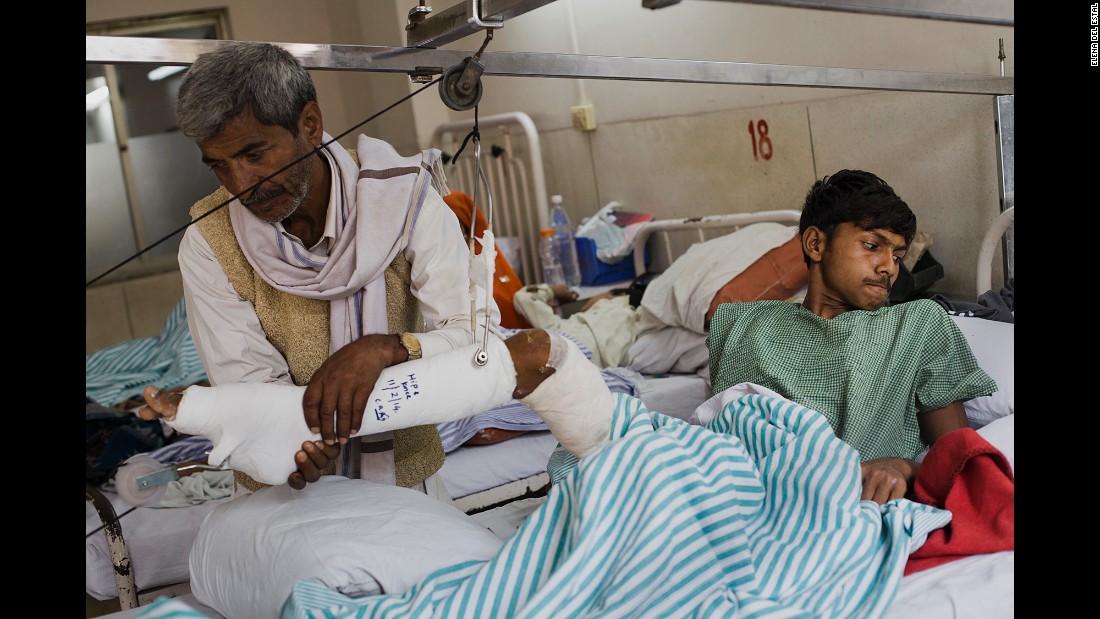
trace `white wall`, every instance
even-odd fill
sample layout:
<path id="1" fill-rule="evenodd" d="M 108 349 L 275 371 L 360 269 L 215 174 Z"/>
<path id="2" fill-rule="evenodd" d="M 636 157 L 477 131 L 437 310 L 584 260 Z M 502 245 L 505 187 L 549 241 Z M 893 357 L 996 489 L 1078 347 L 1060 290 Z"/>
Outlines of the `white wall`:
<path id="1" fill-rule="evenodd" d="M 705 0 L 684 0 L 679 4 L 657 10 L 642 9 L 640 0 L 559 0 L 510 20 L 496 32 L 486 51 L 507 51 L 700 60 L 745 63 L 854 68 L 993 76 L 1000 75 L 999 38 L 1005 40 L 1005 74 L 1014 75 L 1013 28 L 940 21 Z M 491 77 L 486 78 L 481 108 L 483 115 L 522 108 L 545 130 L 570 127 L 569 106 L 592 102 L 600 123 L 676 116 L 840 96 L 860 91 L 764 86 L 694 85 L 607 80 L 586 80 Z M 444 46 L 474 51 L 484 42 L 480 34 Z M 436 12 L 460 2 L 451 0 L 431 3 Z"/>

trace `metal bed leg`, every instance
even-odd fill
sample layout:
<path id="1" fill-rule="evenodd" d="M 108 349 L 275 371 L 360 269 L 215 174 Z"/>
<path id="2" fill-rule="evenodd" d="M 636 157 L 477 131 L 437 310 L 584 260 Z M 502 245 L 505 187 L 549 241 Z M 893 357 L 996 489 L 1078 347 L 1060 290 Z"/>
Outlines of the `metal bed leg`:
<path id="1" fill-rule="evenodd" d="M 110 501 L 93 485 L 86 483 L 86 501 L 95 508 L 101 521 L 105 525 L 103 529 L 112 561 L 121 609 L 130 609 L 139 607 L 137 592 L 129 554 L 115 510 Z"/>

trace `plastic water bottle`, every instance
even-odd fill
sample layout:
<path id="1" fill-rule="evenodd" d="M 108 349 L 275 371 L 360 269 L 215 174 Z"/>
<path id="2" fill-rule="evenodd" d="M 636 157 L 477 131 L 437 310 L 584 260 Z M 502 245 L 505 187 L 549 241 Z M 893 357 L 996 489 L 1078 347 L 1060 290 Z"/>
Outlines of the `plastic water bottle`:
<path id="1" fill-rule="evenodd" d="M 554 231 L 551 227 L 540 230 L 539 249 L 540 260 L 543 272 L 543 283 L 549 285 L 561 284 L 566 282 L 565 275 L 561 264 L 558 258 L 555 245 Z"/>
<path id="2" fill-rule="evenodd" d="M 566 283 L 571 287 L 579 287 L 582 282 L 579 262 L 577 254 L 572 224 L 562 205 L 562 195 L 551 195 L 550 225 L 553 230 L 558 259 L 561 264 Z"/>

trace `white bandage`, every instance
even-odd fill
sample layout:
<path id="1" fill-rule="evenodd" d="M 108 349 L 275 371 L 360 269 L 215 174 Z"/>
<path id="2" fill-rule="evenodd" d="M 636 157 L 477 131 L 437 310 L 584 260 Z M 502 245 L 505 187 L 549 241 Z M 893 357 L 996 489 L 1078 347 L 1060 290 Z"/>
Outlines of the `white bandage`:
<path id="1" fill-rule="evenodd" d="M 305 421 L 302 404 L 305 387 L 266 383 L 238 383 L 212 387 L 192 386 L 185 391 L 176 416 L 169 424 L 179 432 L 207 437 L 214 446 L 208 458 L 210 465 L 219 466 L 229 458 L 229 467 L 243 472 L 260 482 L 273 485 L 283 484 L 296 469 L 294 455 L 305 441 L 321 439 L 320 435 L 311 433 Z M 419 425 L 443 423 L 475 415 L 510 401 L 516 385 L 516 373 L 509 351 L 498 337 L 489 337 L 486 343 L 487 363 L 481 367 L 473 362 L 479 346 L 474 344 L 437 355 L 396 365 L 383 370 L 371 394 L 361 427 L 353 436 L 371 435 Z"/>
<path id="2" fill-rule="evenodd" d="M 555 368 L 555 373 L 545 380 L 531 393 L 521 400 L 541 417 L 563 448 L 581 458 L 609 441 L 614 399 L 600 372 L 572 342 L 556 334 L 550 333 L 551 343 L 548 366 Z"/>
<path id="3" fill-rule="evenodd" d="M 490 230 L 486 229 L 478 240 L 482 251 L 470 258 L 470 278 L 479 286 L 483 287 L 487 286 L 491 287 L 495 270 L 496 249 L 494 236 Z"/>

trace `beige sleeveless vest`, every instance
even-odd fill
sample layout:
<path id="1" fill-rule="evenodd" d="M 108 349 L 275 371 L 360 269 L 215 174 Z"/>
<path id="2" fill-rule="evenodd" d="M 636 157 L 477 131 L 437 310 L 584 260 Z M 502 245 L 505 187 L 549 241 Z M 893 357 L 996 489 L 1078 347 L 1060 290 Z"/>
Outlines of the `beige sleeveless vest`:
<path id="1" fill-rule="evenodd" d="M 295 385 L 305 385 L 328 355 L 330 343 L 329 306 L 327 301 L 302 297 L 280 291 L 267 284 L 246 259 L 236 239 L 226 205 L 196 223 L 238 295 L 252 303 L 267 338 L 287 361 Z M 432 424 L 393 431 L 395 469 L 397 485 L 413 487 L 440 469 L 445 457 L 437 427 Z M 410 294 L 411 270 L 407 260 L 401 252 L 384 272 L 387 295 L 388 328 L 391 334 L 406 331 L 423 332 L 423 318 L 415 298 Z M 193 205 L 190 211 L 192 220 L 231 199 L 231 195 L 223 186 L 216 191 Z M 253 491 L 266 486 L 241 472 L 235 471 L 236 482 Z M 335 462 L 324 469 L 324 474 L 335 474 Z"/>

